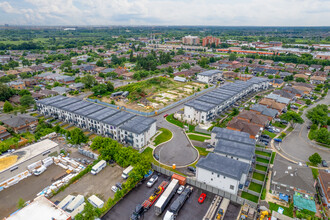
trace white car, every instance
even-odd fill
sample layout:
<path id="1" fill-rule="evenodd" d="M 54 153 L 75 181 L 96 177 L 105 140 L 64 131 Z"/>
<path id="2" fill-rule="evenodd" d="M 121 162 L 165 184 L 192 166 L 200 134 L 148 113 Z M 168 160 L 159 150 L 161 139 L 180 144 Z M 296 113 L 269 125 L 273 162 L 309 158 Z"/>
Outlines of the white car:
<path id="1" fill-rule="evenodd" d="M 148 187 L 152 187 L 158 179 L 158 176 L 157 175 L 153 175 L 149 180 L 147 183 L 147 185 Z"/>
<path id="2" fill-rule="evenodd" d="M 177 192 L 179 195 L 184 191 L 185 187 L 182 185 L 178 188 Z"/>
<path id="3" fill-rule="evenodd" d="M 112 186 L 111 190 L 115 193 L 118 191 L 118 187 L 114 186 Z"/>

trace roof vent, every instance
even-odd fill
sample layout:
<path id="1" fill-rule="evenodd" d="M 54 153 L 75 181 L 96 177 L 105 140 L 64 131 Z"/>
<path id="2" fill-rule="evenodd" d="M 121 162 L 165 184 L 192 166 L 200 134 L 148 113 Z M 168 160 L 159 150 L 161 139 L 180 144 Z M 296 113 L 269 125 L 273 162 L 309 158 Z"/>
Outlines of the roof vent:
<path id="1" fill-rule="evenodd" d="M 293 168 L 290 166 L 288 166 L 288 170 L 291 170 Z"/>
<path id="2" fill-rule="evenodd" d="M 289 171 L 285 171 L 286 175 L 288 172 Z"/>

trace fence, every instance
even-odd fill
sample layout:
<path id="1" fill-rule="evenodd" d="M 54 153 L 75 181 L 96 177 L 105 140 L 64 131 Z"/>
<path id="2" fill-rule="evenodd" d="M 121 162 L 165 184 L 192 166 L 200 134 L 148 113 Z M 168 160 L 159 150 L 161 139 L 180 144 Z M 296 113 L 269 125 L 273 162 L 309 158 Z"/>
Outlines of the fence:
<path id="1" fill-rule="evenodd" d="M 212 86 L 214 87 L 210 87 L 199 92 L 194 93 L 194 94 L 176 102 L 169 105 L 163 108 L 156 111 L 148 112 L 144 112 L 131 109 L 128 109 L 123 106 L 119 106 L 104 102 L 101 101 L 97 99 L 92 99 L 88 98 L 86 99 L 87 101 L 96 103 L 120 110 L 124 110 L 131 113 L 148 117 L 154 116 L 167 110 L 175 107 L 180 104 L 184 103 L 198 96 L 214 89 L 217 86 Z"/>
<path id="2" fill-rule="evenodd" d="M 247 200 L 243 198 L 230 193 L 226 192 L 222 190 L 200 182 L 191 178 L 187 177 L 187 183 L 196 187 L 207 191 L 220 196 L 228 199 L 232 201 L 241 205 L 247 204 L 252 207 L 255 208 L 257 208 L 257 203 Z M 153 164 L 152 163 L 152 168 L 158 172 L 168 176 L 171 176 L 175 173 L 173 172 L 168 170 Z"/>

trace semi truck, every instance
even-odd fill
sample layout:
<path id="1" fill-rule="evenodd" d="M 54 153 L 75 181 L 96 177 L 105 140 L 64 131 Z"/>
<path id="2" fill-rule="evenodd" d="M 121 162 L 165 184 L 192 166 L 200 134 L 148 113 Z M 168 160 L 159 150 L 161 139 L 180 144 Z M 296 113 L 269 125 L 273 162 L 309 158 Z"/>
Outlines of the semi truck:
<path id="1" fill-rule="evenodd" d="M 174 201 L 170 207 L 170 208 L 166 213 L 163 219 L 164 220 L 174 220 L 177 216 L 180 210 L 186 201 L 189 197 L 193 190 L 193 187 L 191 186 L 187 186 L 180 196 Z"/>
<path id="2" fill-rule="evenodd" d="M 230 202 L 230 200 L 225 198 L 224 197 L 220 205 L 217 215 L 216 219 L 220 219 L 220 220 L 224 218 L 225 215 Z"/>
<path id="3" fill-rule="evenodd" d="M 95 164 L 92 168 L 91 172 L 94 176 L 95 175 L 100 172 L 100 171 L 106 167 L 106 161 L 104 160 L 99 161 L 96 165 Z"/>
<path id="4" fill-rule="evenodd" d="M 123 179 L 127 179 L 129 177 L 129 173 L 134 169 L 132 168 L 134 167 L 130 166 L 128 167 L 123 171 L 122 176 Z"/>
<path id="5" fill-rule="evenodd" d="M 155 205 L 155 213 L 157 216 L 161 215 L 161 214 L 164 210 L 166 206 L 175 193 L 179 185 L 179 180 L 175 179 L 172 179 L 172 180 L 164 192 L 158 200 Z"/>

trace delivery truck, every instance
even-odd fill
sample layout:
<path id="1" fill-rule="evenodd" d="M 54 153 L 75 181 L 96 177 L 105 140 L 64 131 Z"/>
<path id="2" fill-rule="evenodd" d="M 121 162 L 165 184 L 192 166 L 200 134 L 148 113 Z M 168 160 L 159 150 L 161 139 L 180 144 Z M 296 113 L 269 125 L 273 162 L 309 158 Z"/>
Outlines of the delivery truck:
<path id="1" fill-rule="evenodd" d="M 175 179 L 172 179 L 172 180 L 164 192 L 161 196 L 156 203 L 154 207 L 155 211 L 155 213 L 157 216 L 161 215 L 168 203 L 171 199 L 175 193 L 179 185 L 179 180 Z"/>

